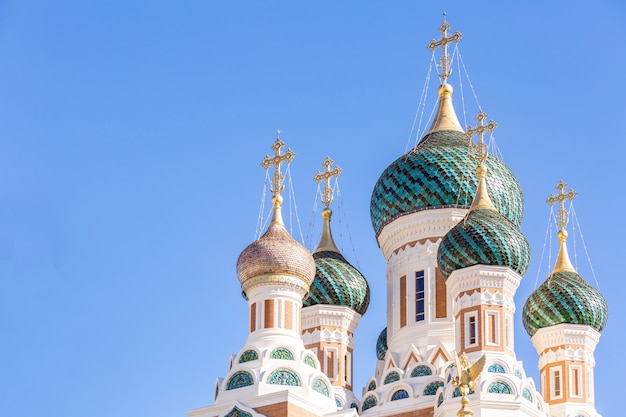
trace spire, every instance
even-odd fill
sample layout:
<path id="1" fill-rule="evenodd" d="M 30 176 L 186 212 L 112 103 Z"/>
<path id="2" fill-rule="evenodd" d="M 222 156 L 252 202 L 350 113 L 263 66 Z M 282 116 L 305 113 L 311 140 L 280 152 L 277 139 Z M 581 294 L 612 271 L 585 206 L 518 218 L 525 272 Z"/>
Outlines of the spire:
<path id="1" fill-rule="evenodd" d="M 560 244 L 558 256 L 553 270 L 550 275 L 562 271 L 569 271 L 576 272 L 570 260 L 566 244 L 568 234 L 565 229 L 568 223 L 568 213 L 565 209 L 565 200 L 573 200 L 578 193 L 570 188 L 567 193 L 563 192 L 567 184 L 561 179 L 555 188 L 560 192 L 555 195 L 550 195 L 546 202 L 552 206 L 553 205 L 558 202 L 560 207 L 557 216 L 556 224 L 559 228 L 558 237 Z"/>
<path id="2" fill-rule="evenodd" d="M 331 178 L 338 178 L 338 177 L 342 171 L 337 165 L 332 169 L 333 160 L 327 156 L 325 160 L 322 164 L 325 168 L 324 172 L 318 172 L 313 179 L 319 184 L 324 181 L 325 185 L 322 191 L 322 198 L 321 200 L 325 207 L 322 212 L 323 222 L 323 227 L 321 239 L 314 253 L 325 251 L 331 251 L 340 253 L 334 242 L 330 226 L 330 222 L 332 215 L 332 211 L 329 207 L 333 200 L 333 190 L 330 184 Z"/>
<path id="3" fill-rule="evenodd" d="M 478 123 L 476 128 L 469 126 L 467 132 L 469 138 L 476 134 L 479 136 L 478 151 L 479 164 L 476 171 L 479 182 L 475 196 L 470 209 L 485 208 L 496 210 L 488 194 L 486 183 L 486 175 L 487 171 L 485 164 L 488 155 L 483 136 L 486 131 L 493 132 L 498 125 L 491 119 L 488 124 L 483 124 L 487 116 L 481 109 L 475 119 Z"/>
<path id="4" fill-rule="evenodd" d="M 271 148 L 276 153 L 272 158 L 267 154 L 261 163 L 261 165 L 267 172 L 271 165 L 275 165 L 275 169 L 271 184 L 270 190 L 273 195 L 272 199 L 273 207 L 273 215 L 270 225 L 284 225 L 282 218 L 281 206 L 283 201 L 282 195 L 281 195 L 284 190 L 284 177 L 281 172 L 281 164 L 284 162 L 290 163 L 295 156 L 295 153 L 289 148 L 283 155 L 282 148 L 286 145 L 280 138 L 280 132 L 278 132 L 278 136 Z"/>
<path id="5" fill-rule="evenodd" d="M 452 42 L 457 43 L 463 35 L 456 30 L 452 36 L 448 36 L 448 29 L 452 26 L 446 21 L 444 12 L 444 20 L 439 30 L 442 34 L 439 40 L 432 39 L 427 48 L 434 52 L 437 48 L 441 46 L 442 52 L 439 64 L 438 64 L 441 71 L 439 77 L 443 80 L 438 90 L 439 99 L 437 113 L 430 129 L 426 134 L 444 130 L 450 130 L 464 132 L 455 113 L 452 101 L 453 87 L 446 82 L 451 73 L 451 59 L 448 53 L 448 43 Z"/>

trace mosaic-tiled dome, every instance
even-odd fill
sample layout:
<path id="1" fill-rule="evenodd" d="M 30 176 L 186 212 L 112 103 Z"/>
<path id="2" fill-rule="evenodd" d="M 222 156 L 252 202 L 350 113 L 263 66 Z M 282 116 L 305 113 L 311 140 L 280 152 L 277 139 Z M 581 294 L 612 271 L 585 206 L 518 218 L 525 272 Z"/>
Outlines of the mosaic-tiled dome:
<path id="1" fill-rule="evenodd" d="M 298 278 L 303 281 L 305 285 L 310 286 L 315 276 L 315 264 L 311 253 L 302 245 L 294 240 L 285 228 L 280 215 L 280 207 L 275 208 L 275 216 L 267 230 L 261 237 L 243 250 L 237 261 L 237 274 L 243 288 L 249 279 L 266 275 L 270 276 L 283 275 Z"/>
<path id="2" fill-rule="evenodd" d="M 376 345 L 376 356 L 378 360 L 384 360 L 386 354 L 388 349 L 387 340 L 387 327 L 385 327 L 381 332 L 377 340 Z"/>
<path id="3" fill-rule="evenodd" d="M 608 309 L 605 300 L 598 290 L 585 281 L 575 271 L 566 270 L 555 272 L 538 288 L 530 296 L 523 307 L 522 316 L 523 325 L 529 335 L 533 336 L 539 329 L 564 323 L 588 325 L 600 332 L 604 329 L 608 318 Z"/>
<path id="4" fill-rule="evenodd" d="M 495 210 L 487 208 L 477 208 L 471 210 L 468 215 L 445 235 L 438 249 L 437 260 L 439 269 L 446 278 L 455 270 L 475 265 L 494 265 L 507 266 L 522 275 L 526 272 L 530 259 L 530 250 L 528 242 L 518 227 Z"/>
<path id="5" fill-rule="evenodd" d="M 470 207 L 478 182 L 474 169 L 476 161 L 469 154 L 470 141 L 464 132 L 452 130 L 438 130 L 426 135 L 414 149 L 399 158 L 386 168 L 376 183 L 371 197 L 370 212 L 373 227 L 377 236 L 384 226 L 401 216 L 425 209 L 450 206 L 459 207 Z M 523 213 L 523 197 L 520 185 L 511 170 L 497 157 L 490 155 L 485 164 L 488 171 L 487 178 L 488 193 L 497 210 L 516 225 L 520 226 Z"/>
<path id="6" fill-rule="evenodd" d="M 366 312 L 370 299 L 370 292 L 368 284 L 366 280 L 360 272 L 349 263 L 345 259 L 340 253 L 330 250 L 315 252 L 313 256 L 315 260 L 316 270 L 315 278 L 310 288 L 309 294 L 303 303 L 305 307 L 318 304 L 322 304 L 346 306 L 351 308 L 362 315 Z"/>

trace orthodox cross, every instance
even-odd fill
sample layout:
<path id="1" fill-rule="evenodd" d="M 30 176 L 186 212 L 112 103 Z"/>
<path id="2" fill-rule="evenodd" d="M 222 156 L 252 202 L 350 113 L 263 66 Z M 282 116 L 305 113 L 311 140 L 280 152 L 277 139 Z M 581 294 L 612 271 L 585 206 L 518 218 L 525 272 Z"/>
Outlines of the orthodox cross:
<path id="1" fill-rule="evenodd" d="M 564 190 L 567 184 L 561 179 L 555 188 L 560 192 L 555 195 L 550 195 L 546 202 L 552 206 L 557 202 L 561 205 L 557 214 L 557 225 L 560 229 L 564 229 L 568 223 L 568 213 L 565 209 L 565 200 L 570 200 L 571 202 L 578 193 L 570 188 L 566 194 Z"/>
<path id="2" fill-rule="evenodd" d="M 261 165 L 267 172 L 271 165 L 275 165 L 275 171 L 272 180 L 270 190 L 274 196 L 278 196 L 283 192 L 284 188 L 283 181 L 284 183 L 284 177 L 281 172 L 280 168 L 282 163 L 286 161 L 289 164 L 296 154 L 289 148 L 284 154 L 281 151 L 285 144 L 278 136 L 271 148 L 276 154 L 271 158 L 267 154 L 261 163 Z"/>
<path id="3" fill-rule="evenodd" d="M 442 34 L 441 39 L 437 40 L 433 39 L 431 41 L 427 46 L 427 48 L 434 52 L 439 45 L 442 49 L 442 55 L 440 61 L 441 74 L 439 76 L 444 84 L 448 78 L 451 73 L 450 63 L 451 65 L 451 58 L 449 57 L 447 47 L 448 43 L 453 42 L 457 43 L 464 36 L 456 30 L 452 36 L 448 37 L 448 30 L 451 26 L 445 19 L 446 16 L 444 12 L 444 20 L 439 30 Z"/>
<path id="4" fill-rule="evenodd" d="M 475 119 L 478 123 L 477 127 L 468 126 L 466 133 L 470 139 L 475 134 L 479 135 L 478 151 L 480 163 L 483 164 L 487 157 L 487 152 L 483 137 L 484 133 L 488 130 L 491 134 L 497 128 L 498 124 L 491 119 L 486 125 L 484 122 L 488 116 L 481 109 Z"/>
<path id="5" fill-rule="evenodd" d="M 322 198 L 321 200 L 327 209 L 331 203 L 333 199 L 333 190 L 330 185 L 331 178 L 337 178 L 343 170 L 336 165 L 333 169 L 330 168 L 333 163 L 333 161 L 328 155 L 322 165 L 326 168 L 324 172 L 318 172 L 313 179 L 319 184 L 323 179 L 325 182 L 325 186 L 322 192 Z"/>

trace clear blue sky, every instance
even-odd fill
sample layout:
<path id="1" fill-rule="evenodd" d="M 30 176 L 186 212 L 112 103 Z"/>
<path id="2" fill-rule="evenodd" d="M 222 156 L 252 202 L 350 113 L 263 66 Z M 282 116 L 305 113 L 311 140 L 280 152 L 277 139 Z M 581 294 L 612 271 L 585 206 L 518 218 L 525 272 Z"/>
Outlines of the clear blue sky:
<path id="1" fill-rule="evenodd" d="M 522 302 L 548 274 L 547 256 L 539 267 L 550 209 L 544 201 L 561 178 L 580 193 L 574 203 L 598 281 L 610 308 L 609 321 L 596 352 L 597 409 L 605 416 L 618 415 L 623 354 L 626 307 L 623 298 L 624 177 L 624 123 L 626 8 L 621 1 L 436 2 L 410 1 L 378 2 L 350 1 L 285 2 L 41 1 L 0 1 L 0 283 L 0 409 L 5 416 L 184 416 L 187 410 L 211 404 L 214 380 L 226 374 L 229 357 L 243 346 L 247 333 L 247 310 L 234 269 L 239 252 L 253 240 L 265 174 L 259 165 L 280 128 L 285 141 L 297 154 L 291 168 L 302 230 L 309 231 L 316 188 L 312 178 L 328 154 L 345 170 L 340 180 L 344 218 L 334 229 L 348 259 L 358 265 L 371 284 L 372 302 L 356 333 L 355 373 L 357 394 L 375 368 L 374 340 L 385 325 L 385 265 L 369 221 L 369 195 L 381 171 L 405 151 L 431 55 L 425 46 L 437 33 L 444 10 L 452 26 L 465 34 L 459 46 L 482 108 L 500 124 L 495 135 L 505 160 L 519 178 L 527 202 L 522 229 L 531 243 L 533 262 L 517 294 L 516 349 L 529 374 L 537 376 L 537 356 L 520 322 Z M 579 272 L 595 286 L 578 239 Z M 477 109 L 468 89 L 464 94 L 469 119 Z M 461 94 L 455 94 L 457 111 L 462 119 Z M 314 231 L 307 244 L 318 242 Z M 319 227 L 319 208 L 313 219 Z"/>

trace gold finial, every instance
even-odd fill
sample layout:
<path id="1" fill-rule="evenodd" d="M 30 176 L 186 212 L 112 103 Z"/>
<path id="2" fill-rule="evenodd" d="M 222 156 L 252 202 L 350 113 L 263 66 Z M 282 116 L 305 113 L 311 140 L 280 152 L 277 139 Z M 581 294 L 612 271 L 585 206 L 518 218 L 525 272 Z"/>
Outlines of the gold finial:
<path id="1" fill-rule="evenodd" d="M 566 244 L 567 237 L 568 235 L 565 229 L 568 223 L 568 213 L 565 209 L 565 200 L 573 200 L 578 193 L 570 188 L 568 192 L 564 192 L 565 188 L 568 185 L 561 179 L 555 188 L 560 192 L 555 195 L 550 195 L 546 202 L 552 206 L 553 205 L 558 202 L 560 206 L 557 216 L 556 224 L 560 229 L 558 233 L 559 244 L 559 251 L 555 265 L 551 275 L 557 272 L 564 271 L 571 271 L 576 272 L 570 260 Z"/>
<path id="2" fill-rule="evenodd" d="M 427 48 L 434 52 L 440 45 L 442 49 L 442 54 L 439 65 L 441 72 L 439 76 L 442 80 L 442 84 L 445 84 L 452 71 L 450 67 L 451 59 L 448 54 L 447 45 L 451 42 L 457 43 L 461 39 L 463 35 L 457 31 L 454 32 L 452 36 L 448 37 L 448 30 L 451 26 L 446 20 L 446 15 L 444 12 L 444 19 L 442 24 L 438 30 L 442 33 L 441 39 L 437 40 L 433 39 L 431 41 L 427 46 Z"/>
<path id="3" fill-rule="evenodd" d="M 334 242 L 331 231 L 330 224 L 332 213 L 332 211 L 329 206 L 333 200 L 333 190 L 330 184 L 331 177 L 337 178 L 342 171 L 337 165 L 332 169 L 333 160 L 328 155 L 322 164 L 325 168 L 324 172 L 318 172 L 313 178 L 319 185 L 321 181 L 325 181 L 325 186 L 322 192 L 322 200 L 321 200 L 325 207 L 322 212 L 323 222 L 323 227 L 321 239 L 314 253 L 325 251 L 330 251 L 339 252 Z"/>
<path id="4" fill-rule="evenodd" d="M 471 389 L 474 389 L 476 385 L 476 381 L 479 377 L 484 367 L 486 361 L 486 357 L 484 354 L 477 362 L 470 366 L 467 356 L 463 352 L 460 357 L 455 353 L 455 360 L 457 371 L 457 376 L 452 381 L 452 385 L 459 388 L 462 396 L 461 399 L 461 408 L 457 413 L 457 417 L 468 417 L 474 415 L 474 413 L 469 407 L 469 402 L 468 395 Z"/>
<path id="5" fill-rule="evenodd" d="M 272 185 L 270 190 L 275 198 L 278 196 L 284 191 L 284 177 L 281 172 L 281 164 L 286 161 L 288 164 L 295 157 L 295 153 L 291 149 L 287 149 L 286 153 L 282 155 L 282 148 L 286 145 L 278 136 L 271 148 L 276 153 L 272 158 L 267 154 L 261 163 L 261 165 L 267 172 L 271 165 L 275 165 L 275 171 L 272 180 Z M 277 134 L 281 134 L 279 130 Z"/>
<path id="6" fill-rule="evenodd" d="M 322 165 L 326 168 L 324 172 L 318 172 L 313 179 L 319 184 L 323 180 L 325 181 L 325 185 L 322 193 L 322 197 L 321 201 L 327 209 L 333 200 L 333 190 L 330 184 L 331 177 L 338 178 L 338 177 L 342 171 L 342 169 L 336 165 L 333 169 L 330 168 L 333 163 L 333 160 L 327 156 Z"/>
<path id="7" fill-rule="evenodd" d="M 495 208 L 489 197 L 486 184 L 486 176 L 487 170 L 485 165 L 488 155 L 487 148 L 483 136 L 486 131 L 493 132 L 498 125 L 491 119 L 487 125 L 484 122 L 487 116 L 481 109 L 475 119 L 478 123 L 477 127 L 469 126 L 466 133 L 469 139 L 476 134 L 479 136 L 479 143 L 476 145 L 478 154 L 479 163 L 476 171 L 479 183 L 470 211 L 477 208 L 486 208 L 495 209 Z"/>

